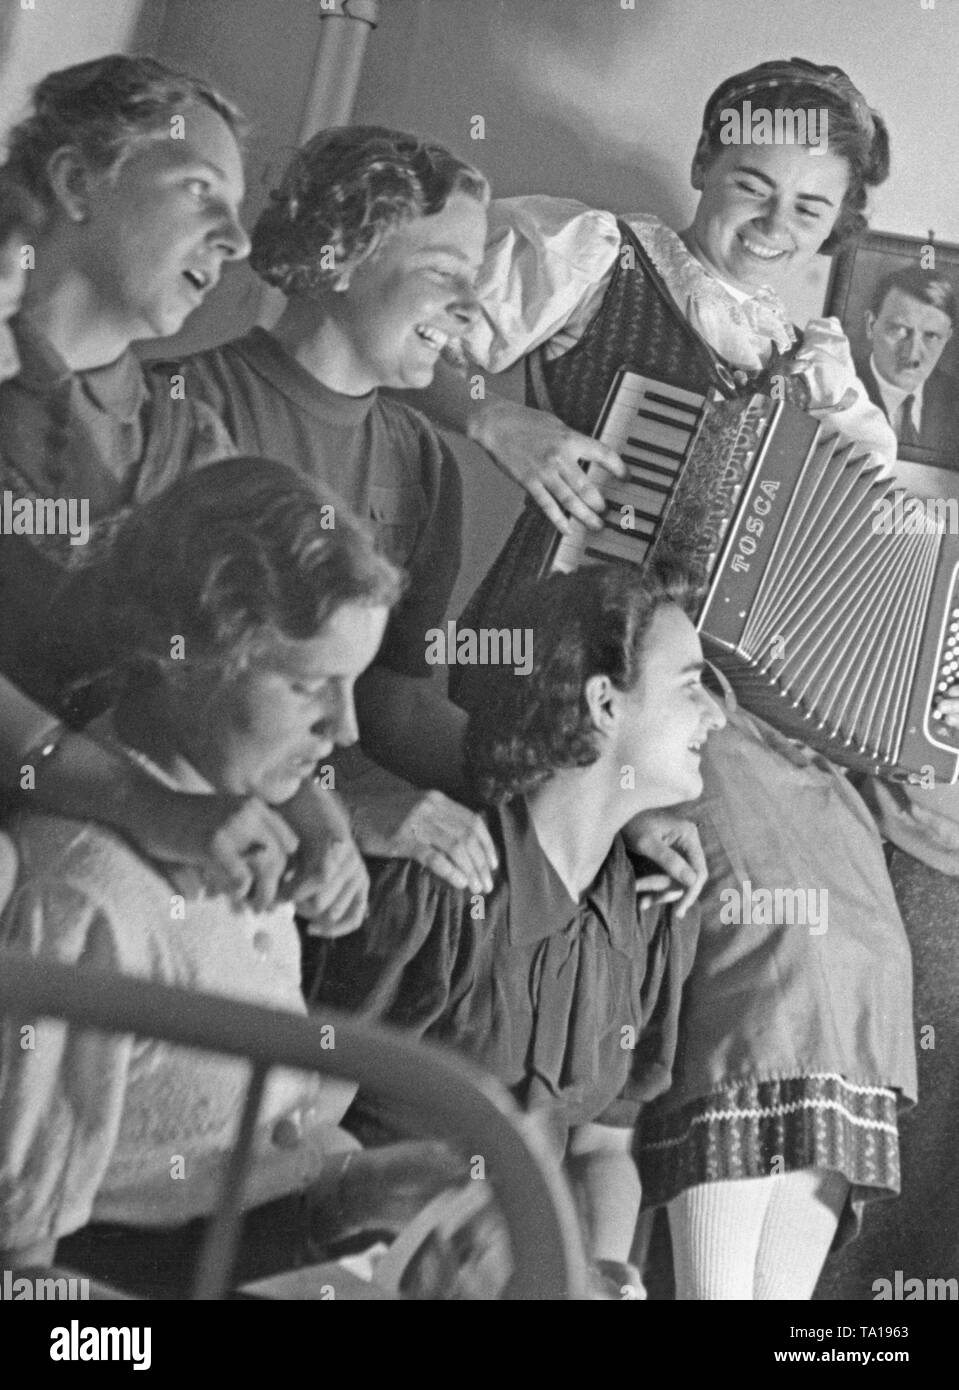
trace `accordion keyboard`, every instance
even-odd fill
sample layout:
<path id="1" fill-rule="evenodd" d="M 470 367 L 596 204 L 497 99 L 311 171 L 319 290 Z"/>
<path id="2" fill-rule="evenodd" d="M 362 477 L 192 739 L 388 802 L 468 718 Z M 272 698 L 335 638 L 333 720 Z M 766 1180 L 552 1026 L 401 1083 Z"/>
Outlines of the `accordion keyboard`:
<path id="1" fill-rule="evenodd" d="M 604 561 L 616 559 L 643 564 L 703 413 L 705 396 L 625 371 L 611 392 L 599 422 L 597 437 L 620 455 L 627 468 L 628 478 L 619 481 L 597 464 L 591 465 L 586 477 L 603 491 L 607 504 L 602 534 L 592 531 L 576 520 L 571 520 L 569 533 L 561 540 L 552 560 L 551 569 L 569 573 L 587 560 Z"/>

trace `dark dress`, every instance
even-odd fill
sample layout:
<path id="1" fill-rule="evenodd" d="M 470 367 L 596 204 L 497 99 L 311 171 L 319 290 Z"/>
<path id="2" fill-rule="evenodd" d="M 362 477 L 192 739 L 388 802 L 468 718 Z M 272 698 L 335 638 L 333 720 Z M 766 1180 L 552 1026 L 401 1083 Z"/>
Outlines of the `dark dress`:
<path id="1" fill-rule="evenodd" d="M 640 1105 L 669 1086 L 682 982 L 691 962 L 697 931 L 694 912 L 678 923 L 669 910 L 637 910 L 634 867 L 619 836 L 593 883 L 580 902 L 573 901 L 539 845 L 522 797 L 487 815 L 501 860 L 493 891 L 485 897 L 454 888 L 411 861 L 371 861 L 372 888 L 369 921 L 349 937 L 323 943 L 319 953 L 317 1002 L 396 1026 L 461 1052 L 497 1076 L 525 1108 L 548 1108 L 562 1133 L 570 1126 L 595 1121 L 619 1127 L 632 1127 Z"/>

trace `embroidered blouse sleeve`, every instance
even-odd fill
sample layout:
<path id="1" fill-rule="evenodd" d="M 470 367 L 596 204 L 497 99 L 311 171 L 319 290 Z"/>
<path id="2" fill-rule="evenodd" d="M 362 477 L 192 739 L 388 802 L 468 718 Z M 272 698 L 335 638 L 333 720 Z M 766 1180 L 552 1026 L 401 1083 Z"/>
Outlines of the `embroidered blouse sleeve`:
<path id="1" fill-rule="evenodd" d="M 474 361 L 496 373 L 503 370 L 555 335 L 562 332 L 565 351 L 577 341 L 596 312 L 610 278 L 621 240 L 615 216 L 611 212 L 592 210 L 575 201 L 542 196 L 531 196 L 494 201 L 490 215 L 490 235 L 477 289 L 483 315 L 466 339 L 466 349 Z"/>

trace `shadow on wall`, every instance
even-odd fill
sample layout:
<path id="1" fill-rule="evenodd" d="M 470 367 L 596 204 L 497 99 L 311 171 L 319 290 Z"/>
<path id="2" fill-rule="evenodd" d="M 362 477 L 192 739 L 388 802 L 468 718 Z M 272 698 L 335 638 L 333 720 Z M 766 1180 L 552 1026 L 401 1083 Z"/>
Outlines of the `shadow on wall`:
<path id="1" fill-rule="evenodd" d="M 404 0 L 381 8 L 381 22 L 368 50 L 357 96 L 356 118 L 364 122 L 397 125 L 433 135 L 482 167 L 499 197 L 534 191 L 575 198 L 600 206 L 645 207 L 670 220 L 683 215 L 672 159 L 657 150 L 656 121 L 648 118 L 655 97 L 634 78 L 649 50 L 658 51 L 669 42 L 669 16 L 662 6 L 643 3 L 636 11 L 624 12 L 614 5 L 573 4 L 566 0 L 492 0 L 482 6 L 460 0 Z M 482 139 L 476 138 L 475 116 L 483 117 Z M 690 113 L 690 141 L 694 138 L 697 114 Z"/>
<path id="2" fill-rule="evenodd" d="M 514 8 L 491 33 L 491 61 L 522 108 L 524 124 L 530 123 L 536 156 L 543 153 L 541 141 L 562 152 L 562 188 L 555 190 L 599 206 L 614 202 L 616 210 L 651 210 L 673 224 L 684 215 L 673 162 L 660 152 L 650 119 L 650 91 L 636 76 L 643 71 L 643 55 L 662 41 L 663 10 L 610 14 L 600 26 L 584 6 L 550 11 L 550 27 L 544 26 L 540 11 Z M 542 129 L 544 112 L 548 114 L 548 129 Z"/>

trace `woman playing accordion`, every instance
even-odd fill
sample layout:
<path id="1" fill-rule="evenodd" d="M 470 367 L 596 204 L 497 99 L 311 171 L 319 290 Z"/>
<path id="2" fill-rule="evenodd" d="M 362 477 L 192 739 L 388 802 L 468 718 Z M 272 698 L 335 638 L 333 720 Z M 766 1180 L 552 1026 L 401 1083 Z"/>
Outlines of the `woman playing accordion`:
<path id="1" fill-rule="evenodd" d="M 831 1244 L 853 1234 L 865 1200 L 899 1191 L 897 1109 L 916 1098 L 909 950 L 874 824 L 859 797 L 828 761 L 732 708 L 727 728 L 711 739 L 705 759 L 705 793 L 687 812 L 699 828 L 711 874 L 703 896 L 702 937 L 684 1001 L 674 1086 L 640 1118 L 639 1151 L 646 1205 L 668 1205 L 679 1298 L 809 1298 Z M 840 70 L 795 60 L 764 63 L 723 83 L 708 101 L 691 175 L 700 198 L 691 227 L 678 235 L 652 215 L 617 217 L 553 198 L 520 198 L 493 205 L 493 236 L 480 289 L 486 317 L 468 343 L 475 361 L 499 371 L 526 354 L 533 402 L 584 435 L 591 432 L 618 367 L 698 392 L 752 393 L 780 376 L 800 404 L 888 465 L 895 454 L 895 436 L 855 375 L 847 342 L 836 319 L 814 319 L 799 335 L 771 286 L 864 227 L 867 191 L 888 174 L 888 140 L 882 120 Z M 598 502 L 574 467 L 577 456 L 600 457 L 600 450 L 544 415 L 488 399 L 477 408 L 468 431 L 556 517 L 558 504 L 580 517 Z M 543 559 L 543 519 L 531 504 L 471 606 L 469 625 L 494 624 L 499 598 Z M 755 112 L 803 113 L 828 134 L 823 145 L 727 142 L 733 112 L 747 136 Z M 816 929 L 752 907 L 788 895 L 829 908 Z M 537 488 L 529 486 L 530 457 L 546 462 Z"/>

